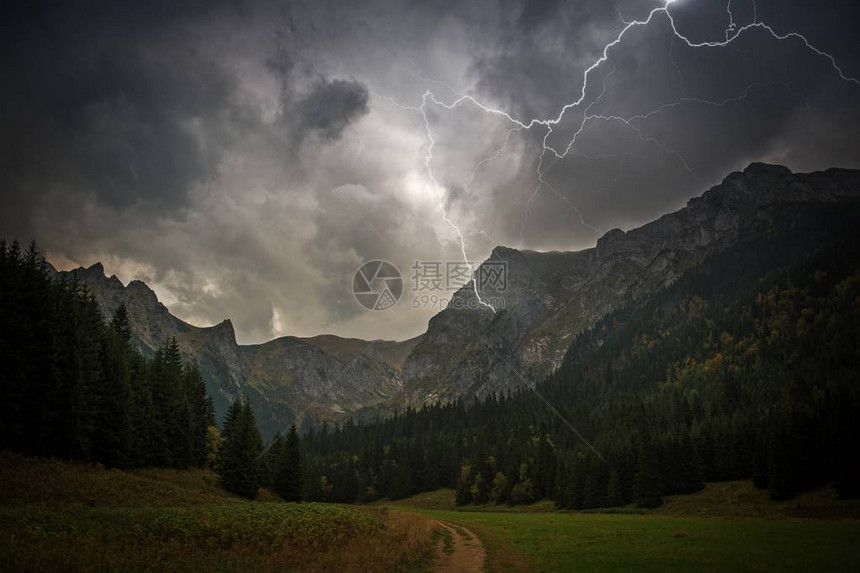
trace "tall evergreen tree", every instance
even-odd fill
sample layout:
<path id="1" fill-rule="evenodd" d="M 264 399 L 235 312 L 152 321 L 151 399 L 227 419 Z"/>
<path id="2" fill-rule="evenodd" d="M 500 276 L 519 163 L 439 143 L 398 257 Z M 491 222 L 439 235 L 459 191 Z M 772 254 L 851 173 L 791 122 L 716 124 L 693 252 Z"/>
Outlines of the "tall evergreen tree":
<path id="1" fill-rule="evenodd" d="M 280 452 L 274 484 L 275 491 L 286 501 L 293 502 L 299 502 L 303 499 L 304 485 L 304 476 L 305 472 L 301 450 L 301 445 L 296 425 L 292 424 Z"/>
<path id="2" fill-rule="evenodd" d="M 129 346 L 130 334 L 127 314 L 122 304 L 115 314 L 110 326 L 102 339 L 101 358 L 101 370 L 96 397 L 98 401 L 96 412 L 97 419 L 94 440 L 94 457 L 109 466 L 126 467 L 132 464 L 133 427 L 131 409 L 132 405 L 131 386 L 133 350 Z"/>
<path id="3" fill-rule="evenodd" d="M 238 495 L 252 499 L 256 498 L 260 485 L 260 459 L 263 452 L 263 442 L 256 424 L 256 417 L 250 405 L 238 397 L 231 407 L 232 415 L 229 428 L 225 426 L 223 444 L 217 466 L 220 484 L 227 490 Z"/>
<path id="4" fill-rule="evenodd" d="M 190 464 L 199 467 L 205 465 L 207 457 L 207 438 L 208 428 L 215 423 L 213 402 L 207 393 L 205 382 L 196 364 L 190 363 L 182 372 L 182 385 L 184 393 L 184 403 L 188 413 L 187 418 L 187 440 Z"/>
<path id="5" fill-rule="evenodd" d="M 0 359 L 5 367 L 0 368 L 0 447 L 28 454 L 98 462 L 119 467 L 150 465 L 201 465 L 206 463 L 206 428 L 214 423 L 211 403 L 199 372 L 192 366 L 183 369 L 177 341 L 170 341 L 147 362 L 131 345 L 132 325 L 126 306 L 120 305 L 107 325 L 94 296 L 75 279 L 59 280 L 48 268 L 34 243 L 24 252 L 17 243 L 0 242 Z"/>

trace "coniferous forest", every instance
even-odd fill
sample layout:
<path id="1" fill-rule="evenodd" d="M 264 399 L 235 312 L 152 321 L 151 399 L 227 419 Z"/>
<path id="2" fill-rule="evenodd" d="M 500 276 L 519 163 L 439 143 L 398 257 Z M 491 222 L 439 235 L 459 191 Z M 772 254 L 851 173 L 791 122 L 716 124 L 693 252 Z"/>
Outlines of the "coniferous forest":
<path id="1" fill-rule="evenodd" d="M 220 433 L 215 425 L 214 410 L 203 379 L 194 363 L 183 363 L 176 340 L 172 338 L 148 360 L 130 345 L 132 333 L 126 308 L 121 305 L 107 324 L 93 296 L 77 282 L 55 279 L 34 243 L 24 252 L 17 243 L 0 242 L 0 347 L 5 366 L 0 372 L 0 447 L 27 455 L 99 463 L 114 468 L 159 467 L 213 467 L 224 489 L 254 499 L 261 485 L 270 487 L 288 501 L 300 501 L 304 493 L 299 436 L 294 425 L 284 440 L 279 434 L 265 449 L 252 408 L 240 395 L 229 408 Z"/>
<path id="2" fill-rule="evenodd" d="M 145 466 L 185 467 L 205 465 L 213 447 L 214 412 L 202 378 L 194 364 L 183 365 L 175 339 L 168 342 L 148 361 L 130 346 L 131 327 L 126 309 L 122 305 L 110 322 L 106 324 L 93 297 L 76 282 L 53 279 L 34 243 L 24 252 L 16 243 L 0 243 L 0 349 L 4 366 L 0 371 L 0 447 L 28 455 L 97 462 L 110 467 L 126 468 Z"/>
<path id="3" fill-rule="evenodd" d="M 16 243 L 0 245 L 0 267 L 3 368 L 0 408 L 0 447 L 31 455 L 99 462 L 111 467 L 168 466 L 213 466 L 226 490 L 251 498 L 265 485 L 287 501 L 365 502 L 380 498 L 399 498 L 444 487 L 455 488 L 457 503 L 524 504 L 551 498 L 559 507 L 581 509 L 632 504 L 655 508 L 667 494 L 698 492 L 706 481 L 750 479 L 777 501 L 831 483 L 842 498 L 860 495 L 860 466 L 856 450 L 860 429 L 855 413 L 860 407 L 860 263 L 856 208 L 801 210 L 789 205 L 749 230 L 730 247 L 702 261 L 668 287 L 645 298 L 628 302 L 576 338 L 559 370 L 532 389 L 404 411 L 374 422 L 312 427 L 301 439 L 295 426 L 264 445 L 252 407 L 239 396 L 229 408 L 219 436 L 201 376 L 193 364 L 183 364 L 175 339 L 146 360 L 130 346 L 131 326 L 124 306 L 105 324 L 94 298 L 75 282 L 55 280 L 33 245 L 23 252 Z"/>
<path id="4" fill-rule="evenodd" d="M 398 498 L 441 487 L 456 488 L 457 503 L 526 503 L 549 497 L 560 507 L 578 509 L 625 505 L 658 506 L 664 495 L 698 491 L 705 481 L 750 479 L 779 501 L 832 482 L 841 497 L 860 495 L 860 420 L 860 258 L 856 208 L 802 208 L 789 205 L 744 234 L 732 247 L 707 259 L 669 287 L 643 300 L 632 300 L 576 338 L 561 369 L 531 390 L 409 411 L 375 423 L 312 430 L 307 438 L 309 495 L 313 499 L 349 502 L 385 497 Z"/>

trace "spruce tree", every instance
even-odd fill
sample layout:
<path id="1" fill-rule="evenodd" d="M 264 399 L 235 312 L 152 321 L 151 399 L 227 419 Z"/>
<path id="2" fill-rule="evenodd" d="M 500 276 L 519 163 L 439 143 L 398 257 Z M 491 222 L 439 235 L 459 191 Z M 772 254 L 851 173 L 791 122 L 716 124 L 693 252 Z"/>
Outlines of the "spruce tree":
<path id="1" fill-rule="evenodd" d="M 124 305 L 116 311 L 110 327 L 103 336 L 101 352 L 101 369 L 96 398 L 98 402 L 96 410 L 96 429 L 94 435 L 94 458 L 108 466 L 126 467 L 132 464 L 132 413 L 131 366 L 133 351 L 128 345 L 130 337 L 127 316 Z"/>
<path id="2" fill-rule="evenodd" d="M 207 440 L 208 428 L 214 424 L 214 407 L 211 399 L 207 394 L 205 382 L 195 363 L 190 363 L 184 370 L 182 376 L 182 384 L 188 411 L 187 441 L 189 453 L 189 463 L 196 467 L 202 467 L 206 464 L 207 452 Z"/>
<path id="3" fill-rule="evenodd" d="M 229 431 L 225 427 L 225 437 L 217 465 L 220 485 L 228 491 L 250 499 L 256 498 L 260 485 L 260 458 L 263 451 L 263 442 L 256 424 L 256 417 L 250 405 L 238 398 L 231 407 L 234 412 Z"/>
<path id="4" fill-rule="evenodd" d="M 633 501 L 641 507 L 654 508 L 662 505 L 663 483 L 660 467 L 653 444 L 646 441 L 639 450 L 638 465 L 633 484 Z"/>
<path id="5" fill-rule="evenodd" d="M 299 502 L 303 499 L 304 485 L 304 475 L 305 471 L 297 427 L 294 423 L 290 428 L 280 452 L 274 483 L 275 492 L 288 502 Z"/>

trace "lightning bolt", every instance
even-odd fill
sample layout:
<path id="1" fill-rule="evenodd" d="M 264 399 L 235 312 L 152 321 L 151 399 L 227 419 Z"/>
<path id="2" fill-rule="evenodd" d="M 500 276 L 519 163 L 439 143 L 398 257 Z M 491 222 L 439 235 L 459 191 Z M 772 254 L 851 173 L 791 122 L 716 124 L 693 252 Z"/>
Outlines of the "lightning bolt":
<path id="1" fill-rule="evenodd" d="M 566 157 L 573 151 L 579 138 L 591 123 L 598 121 L 617 123 L 632 130 L 641 141 L 654 144 L 667 154 L 675 157 L 686 172 L 694 178 L 699 179 L 679 152 L 665 145 L 653 136 L 645 134 L 637 124 L 665 111 L 687 104 L 695 104 L 724 107 L 749 97 L 753 89 L 770 85 L 780 85 L 809 104 L 808 98 L 796 92 L 785 82 L 759 82 L 748 86 L 742 94 L 718 101 L 687 96 L 681 70 L 674 58 L 673 50 L 676 40 L 693 49 L 728 47 L 744 34 L 756 30 L 765 32 L 777 41 L 797 40 L 813 53 L 826 60 L 841 80 L 860 86 L 860 80 L 845 73 L 833 55 L 814 46 L 804 35 L 797 32 L 779 33 L 769 25 L 759 21 L 756 3 L 752 0 L 753 22 L 741 25 L 736 21 L 732 8 L 732 0 L 727 0 L 725 9 L 728 20 L 724 33 L 724 40 L 695 42 L 679 30 L 670 9 L 676 0 L 664 0 L 661 5 L 652 9 L 643 20 L 626 20 L 613 2 L 614 8 L 623 26 L 615 37 L 603 47 L 599 57 L 584 70 L 581 89 L 577 98 L 563 106 L 554 117 L 544 118 L 518 119 L 509 112 L 486 105 L 471 95 L 459 93 L 444 82 L 420 78 L 425 81 L 442 84 L 456 96 L 449 104 L 441 100 L 430 90 L 425 91 L 418 106 L 405 106 L 386 96 L 381 97 L 399 107 L 419 113 L 423 120 L 428 142 L 424 159 L 424 165 L 428 175 L 439 193 L 439 207 L 443 219 L 456 233 L 464 261 L 468 264 L 474 278 L 475 269 L 468 259 L 464 235 L 458 226 L 449 216 L 445 207 L 445 188 L 437 179 L 432 169 L 433 152 L 436 142 L 427 110 L 430 105 L 449 111 L 464 105 L 471 105 L 489 115 L 501 118 L 511 125 L 502 146 L 480 160 L 472 171 L 471 184 L 480 168 L 504 153 L 512 134 L 540 126 L 545 129 L 536 170 L 537 183 L 525 203 L 525 212 L 521 227 L 521 242 L 527 225 L 531 204 L 544 186 L 566 203 L 577 213 L 581 224 L 597 233 L 597 229 L 586 223 L 580 210 L 548 183 L 545 178 L 545 159 L 547 151 L 553 155 L 553 163 Z M 649 26 L 660 17 L 664 17 L 672 31 L 669 58 L 679 77 L 681 96 L 676 101 L 663 104 L 650 111 L 625 118 L 616 114 L 591 112 L 606 92 L 606 82 L 614 73 L 614 69 L 603 78 L 601 92 L 588 103 L 589 79 L 604 64 L 610 60 L 610 54 L 632 30 Z M 582 117 L 577 128 L 561 151 L 550 145 L 549 138 L 568 113 L 583 107 Z M 492 306 L 482 299 L 473 279 L 474 293 L 481 305 L 495 312 Z"/>
<path id="2" fill-rule="evenodd" d="M 728 17 L 729 22 L 725 31 L 725 40 L 728 42 L 733 31 L 734 32 L 737 26 L 736 25 L 733 14 L 731 10 L 731 6 L 732 0 L 727 0 L 726 10 Z"/>

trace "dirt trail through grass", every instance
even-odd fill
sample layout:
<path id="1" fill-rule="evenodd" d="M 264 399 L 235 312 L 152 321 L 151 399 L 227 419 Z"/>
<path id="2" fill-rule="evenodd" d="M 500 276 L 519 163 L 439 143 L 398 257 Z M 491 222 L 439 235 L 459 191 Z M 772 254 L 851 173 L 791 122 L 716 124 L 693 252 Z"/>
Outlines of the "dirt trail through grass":
<path id="1" fill-rule="evenodd" d="M 443 540 L 438 549 L 438 556 L 434 571 L 447 571 L 468 573 L 484 571 L 484 566 L 486 559 L 486 552 L 481 541 L 473 532 L 458 525 L 445 521 L 437 521 L 443 532 Z"/>

